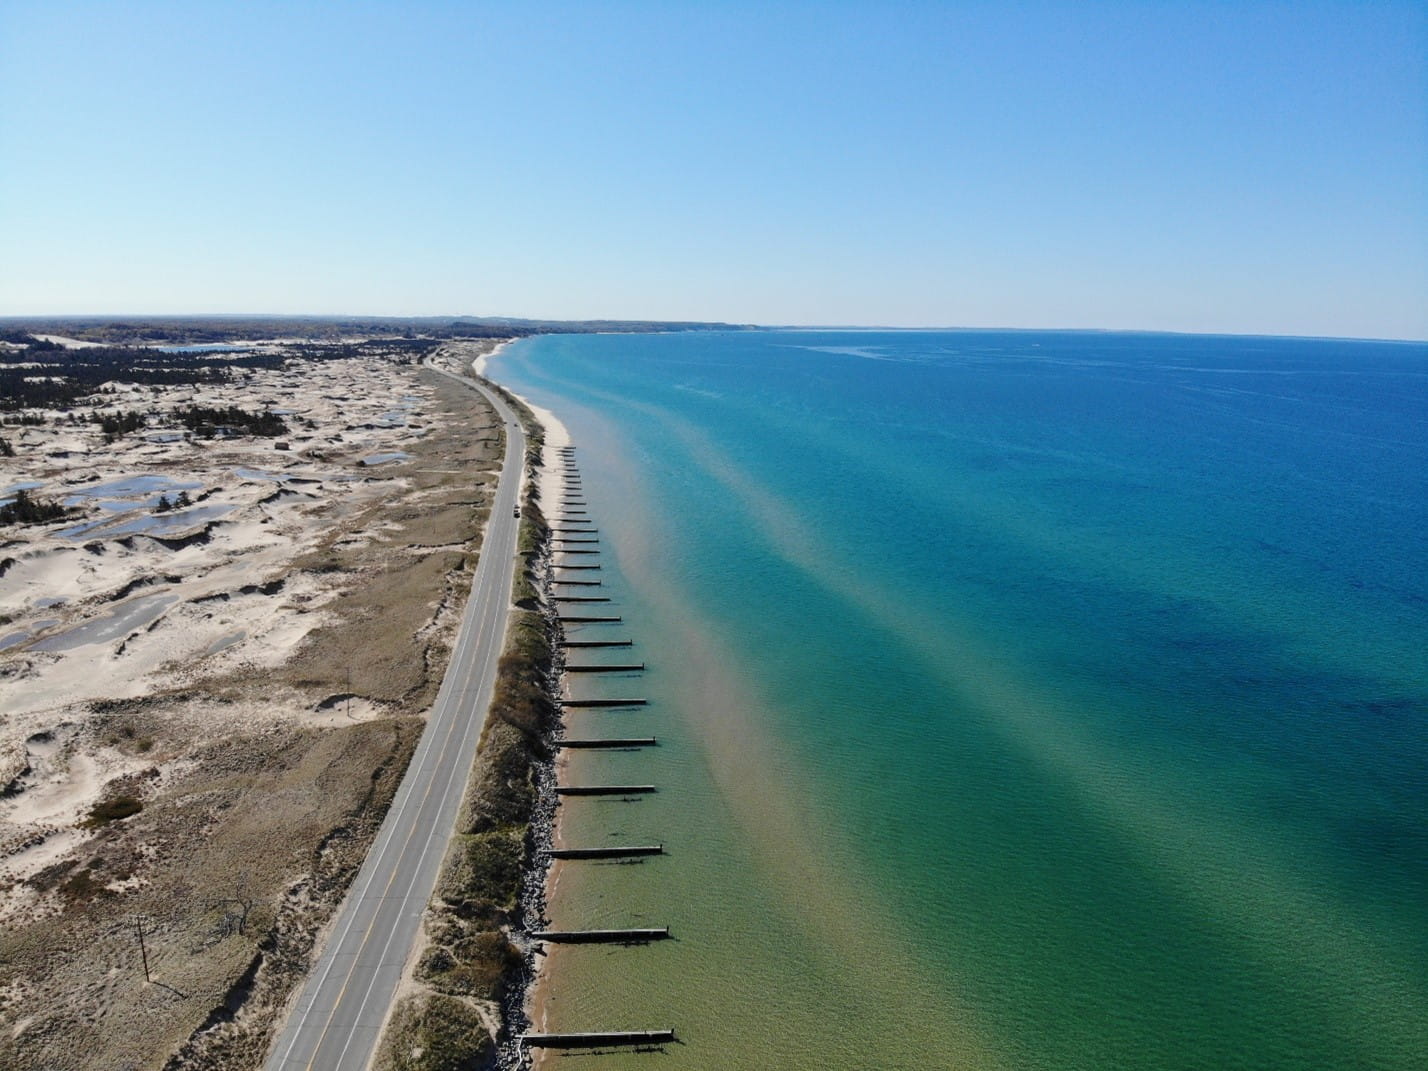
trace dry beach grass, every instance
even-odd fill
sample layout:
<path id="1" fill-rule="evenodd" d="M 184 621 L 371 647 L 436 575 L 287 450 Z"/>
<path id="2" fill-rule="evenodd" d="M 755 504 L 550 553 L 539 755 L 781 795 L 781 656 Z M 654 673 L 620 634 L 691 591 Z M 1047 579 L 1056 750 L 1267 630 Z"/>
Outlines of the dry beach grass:
<path id="1" fill-rule="evenodd" d="M 45 481 L 35 494 L 53 497 L 138 472 L 190 484 L 195 504 L 228 509 L 158 532 L 120 531 L 130 512 L 70 540 L 57 535 L 76 520 L 0 531 L 0 607 L 9 644 L 0 656 L 0 1068 L 254 1067 L 260 1064 L 272 1027 L 381 821 L 440 680 L 471 571 L 503 442 L 500 424 L 474 393 L 413 365 L 337 359 L 254 373 L 242 385 L 174 388 L 174 393 L 253 408 L 266 402 L 297 410 L 287 452 L 265 439 L 158 443 L 137 437 L 100 449 L 70 427 L 29 428 L 0 472 L 0 482 Z M 141 612 L 128 628 L 121 611 L 160 594 L 158 617 Z M 112 634 L 71 632 L 103 618 L 125 625 Z M 361 459 L 390 450 L 409 458 L 369 468 Z M 141 930 L 152 981 L 146 983 L 139 943 Z"/>

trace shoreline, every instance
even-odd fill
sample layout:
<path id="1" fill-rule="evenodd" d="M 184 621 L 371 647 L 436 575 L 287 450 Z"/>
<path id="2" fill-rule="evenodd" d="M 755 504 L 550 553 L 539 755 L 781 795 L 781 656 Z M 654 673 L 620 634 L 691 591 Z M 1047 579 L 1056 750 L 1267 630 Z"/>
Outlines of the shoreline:
<path id="1" fill-rule="evenodd" d="M 486 378 L 486 368 L 490 360 L 498 355 L 516 339 L 507 339 L 500 342 L 488 352 L 480 355 L 473 360 L 470 367 L 474 375 L 479 378 Z"/>
<path id="2" fill-rule="evenodd" d="M 553 749 L 548 760 L 539 763 L 539 814 L 532 831 L 539 835 L 522 884 L 531 886 L 531 907 L 538 905 L 534 920 L 543 926 L 550 922 L 545 910 L 559 889 L 563 863 L 550 857 L 548 851 L 563 844 L 556 786 L 558 779 L 558 754 Z M 545 452 L 574 444 L 568 430 L 554 413 L 517 394 L 545 429 L 546 438 L 542 453 L 538 489 L 540 502 L 559 502 L 560 477 L 553 454 L 548 458 Z M 531 965 L 522 992 L 520 1014 L 533 1031 L 542 1032 L 546 1030 L 546 1012 L 551 982 L 551 956 L 559 952 L 547 947 L 539 958 L 531 952 Z M 556 658 L 550 683 L 552 700 L 559 706 L 566 696 L 567 677 L 564 671 L 564 648 L 557 642 L 564 638 L 564 631 L 553 609 L 549 618 L 556 641 L 553 646 Z M 552 595 L 553 554 L 548 547 L 543 563 L 543 595 L 548 601 Z M 548 1055 L 546 1049 L 523 1054 L 524 1066 L 538 1069 L 544 1066 Z M 563 714 L 553 731 L 563 736 L 565 729 Z"/>

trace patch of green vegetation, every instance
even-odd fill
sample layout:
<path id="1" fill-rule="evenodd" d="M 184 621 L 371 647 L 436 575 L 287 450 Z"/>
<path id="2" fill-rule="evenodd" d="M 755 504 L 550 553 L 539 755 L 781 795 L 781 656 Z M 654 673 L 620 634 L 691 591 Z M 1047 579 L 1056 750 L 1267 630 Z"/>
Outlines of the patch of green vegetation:
<path id="1" fill-rule="evenodd" d="M 540 599 L 539 593 L 528 573 L 524 570 L 516 577 L 513 587 L 512 598 L 515 605 L 527 610 L 533 610 L 539 605 Z"/>
<path id="2" fill-rule="evenodd" d="M 235 406 L 221 407 L 192 407 L 176 411 L 174 415 L 177 420 L 204 439 L 225 432 L 246 434 L 261 437 L 273 437 L 288 433 L 288 426 L 281 417 L 269 411 L 247 411 Z"/>
<path id="3" fill-rule="evenodd" d="M 91 415 L 91 419 L 100 425 L 106 442 L 110 442 L 130 432 L 143 429 L 147 424 L 147 414 L 131 411 L 122 411 L 116 413 L 102 416 L 96 412 Z"/>
<path id="4" fill-rule="evenodd" d="M 27 490 L 22 489 L 15 492 L 13 500 L 0 507 L 0 525 L 42 523 L 58 519 L 66 516 L 72 511 L 56 502 L 38 500 L 29 495 Z"/>
<path id="5" fill-rule="evenodd" d="M 376 1071 L 473 1071 L 488 1066 L 494 1054 L 494 1047 L 478 1014 L 466 1001 L 446 995 L 423 995 L 404 999 L 395 1010 L 375 1062 Z"/>
<path id="6" fill-rule="evenodd" d="M 94 878 L 95 866 L 92 862 L 89 866 L 77 871 L 58 887 L 60 894 L 69 905 L 83 905 L 99 897 L 115 895 L 106 886 L 106 881 Z"/>
<path id="7" fill-rule="evenodd" d="M 143 810 L 143 804 L 136 796 L 120 795 L 97 803 L 91 810 L 89 816 L 81 825 L 87 828 L 94 828 L 127 818 Z"/>
<path id="8" fill-rule="evenodd" d="M 505 987 L 506 979 L 522 962 L 521 953 L 503 931 L 482 929 L 463 936 L 454 947 L 434 946 L 424 954 L 417 968 L 417 977 L 436 990 L 450 996 L 464 996 L 482 1000 L 499 1000 Z"/>
<path id="9" fill-rule="evenodd" d="M 151 722 L 139 714 L 129 712 L 109 721 L 101 738 L 102 742 L 107 746 L 143 753 L 152 750 L 155 742 L 153 736 L 145 732 L 142 725 L 152 726 Z M 101 704 L 96 703 L 94 708 L 98 714 L 103 709 Z"/>
<path id="10" fill-rule="evenodd" d="M 536 762 L 546 754 L 545 735 L 554 724 L 556 708 L 549 691 L 549 675 L 555 659 L 549 622 L 537 612 L 522 609 L 513 616 L 458 833 L 449 851 L 439 881 L 429 948 L 416 968 L 418 979 L 447 998 L 500 999 L 509 980 L 517 976 L 524 962 L 520 950 L 509 940 L 508 931 L 516 923 L 531 821 L 537 803 Z M 431 1021 L 441 1006 L 433 1002 L 412 1006 L 409 1023 L 400 1038 L 394 1025 L 383 1048 L 391 1062 L 378 1064 L 387 1069 L 420 1065 L 394 1062 L 423 1050 L 410 1039 L 435 1028 Z M 523 553 L 518 580 L 525 579 L 534 592 L 534 571 L 544 544 L 544 520 L 529 498 L 522 536 L 530 525 L 538 534 Z"/>
<path id="11" fill-rule="evenodd" d="M 504 720 L 495 719 L 487 722 L 471 789 L 466 804 L 463 832 L 472 834 L 527 822 L 535 804 L 536 794 L 532 774 L 532 754 L 530 745 L 522 731 Z"/>
<path id="12" fill-rule="evenodd" d="M 458 836 L 452 848 L 452 858 L 444 870 L 438 893 L 444 901 L 460 914 L 470 917 L 487 916 L 514 911 L 519 893 L 524 850 L 525 829 L 518 825 L 471 835 Z"/>

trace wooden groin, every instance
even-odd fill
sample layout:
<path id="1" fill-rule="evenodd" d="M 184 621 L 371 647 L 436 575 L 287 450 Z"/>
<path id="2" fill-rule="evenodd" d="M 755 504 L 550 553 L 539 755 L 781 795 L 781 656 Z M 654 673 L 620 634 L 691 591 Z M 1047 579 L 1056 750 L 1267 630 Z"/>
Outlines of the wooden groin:
<path id="1" fill-rule="evenodd" d="M 585 596 L 563 595 L 554 595 L 553 600 L 558 603 L 608 603 L 612 601 L 612 597 L 602 596 Z"/>
<path id="2" fill-rule="evenodd" d="M 577 796 L 599 796 L 649 794 L 657 791 L 656 786 L 652 785 L 629 785 L 625 786 L 614 785 L 610 786 L 559 786 L 555 789 L 558 795 Z"/>
<path id="3" fill-rule="evenodd" d="M 552 549 L 558 553 L 573 555 L 598 555 L 601 551 L 592 549 L 569 549 L 557 547 Z"/>
<path id="4" fill-rule="evenodd" d="M 557 747 L 571 749 L 621 749 L 657 746 L 657 738 L 652 737 L 626 738 L 585 739 L 575 739 L 567 738 L 557 742 Z"/>
<path id="5" fill-rule="evenodd" d="M 530 935 L 533 940 L 559 943 L 642 943 L 655 940 L 669 939 L 671 935 L 668 927 L 654 928 L 563 931 L 536 931 Z"/>
<path id="6" fill-rule="evenodd" d="M 551 849 L 548 854 L 554 859 L 573 860 L 636 857 L 646 857 L 664 854 L 662 845 L 635 845 L 591 848 Z"/>
<path id="7" fill-rule="evenodd" d="M 553 579 L 550 583 L 554 584 L 568 586 L 591 587 L 602 586 L 603 582 L 599 580 L 590 581 Z"/>
<path id="8" fill-rule="evenodd" d="M 590 648 L 613 647 L 632 647 L 633 641 L 629 639 L 623 640 L 563 640 L 558 645 L 563 648 Z"/>
<path id="9" fill-rule="evenodd" d="M 644 663 L 636 664 L 584 665 L 573 665 L 567 664 L 564 668 L 567 673 L 606 673 L 637 672 L 644 671 L 646 667 Z"/>
<path id="10" fill-rule="evenodd" d="M 598 533 L 598 529 L 594 528 L 551 528 L 553 534 L 567 533 L 568 534 L 594 534 Z"/>
<path id="11" fill-rule="evenodd" d="M 611 708 L 649 705 L 646 698 L 597 698 L 595 699 L 567 699 L 561 700 L 561 706 L 569 708 Z"/>
<path id="12" fill-rule="evenodd" d="M 557 619 L 562 623 L 581 624 L 600 623 L 614 623 L 623 621 L 619 615 L 613 616 L 561 616 Z"/>
<path id="13" fill-rule="evenodd" d="M 597 1048 L 621 1046 L 632 1047 L 675 1043 L 676 1039 L 674 1029 L 656 1030 L 569 1033 L 527 1033 L 519 1036 L 520 1043 L 528 1047 L 553 1048 Z"/>
<path id="14" fill-rule="evenodd" d="M 553 568 L 569 570 L 597 571 L 602 569 L 602 566 L 597 564 L 576 565 L 570 564 L 555 564 Z"/>

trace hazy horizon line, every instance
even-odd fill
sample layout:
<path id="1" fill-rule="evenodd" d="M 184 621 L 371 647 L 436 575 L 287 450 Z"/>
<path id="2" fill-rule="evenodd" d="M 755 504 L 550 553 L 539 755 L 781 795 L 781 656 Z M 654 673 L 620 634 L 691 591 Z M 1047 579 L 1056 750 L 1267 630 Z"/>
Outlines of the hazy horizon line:
<path id="1" fill-rule="evenodd" d="M 540 317 L 474 314 L 468 313 L 396 314 L 362 312 L 328 313 L 222 312 L 198 313 L 166 312 L 30 313 L 0 313 L 0 321 L 133 319 L 168 320 L 190 319 L 319 320 L 460 321 L 542 324 L 572 324 L 587 323 L 696 324 L 771 331 L 845 331 L 972 332 L 976 331 L 1162 335 L 1288 339 L 1428 344 L 1428 339 L 1385 336 L 1330 335 L 1264 331 L 1192 330 L 1162 328 L 982 325 L 905 325 L 873 324 L 765 323 L 716 319 L 670 319 L 655 317 Z"/>

